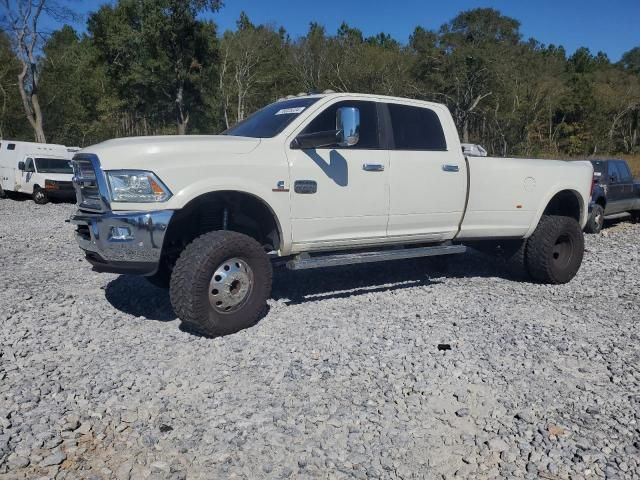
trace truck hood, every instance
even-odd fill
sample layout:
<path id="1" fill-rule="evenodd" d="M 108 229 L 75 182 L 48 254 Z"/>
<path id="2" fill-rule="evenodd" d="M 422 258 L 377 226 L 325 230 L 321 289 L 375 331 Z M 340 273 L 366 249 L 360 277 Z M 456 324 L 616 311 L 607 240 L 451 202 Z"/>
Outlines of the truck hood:
<path id="1" fill-rule="evenodd" d="M 228 156 L 248 154 L 260 145 L 260 139 L 244 137 L 218 135 L 216 136 L 170 136 L 134 137 L 111 140 L 83 149 L 80 153 L 88 153 L 97 155 L 104 170 L 134 169 L 154 171 L 155 167 L 166 168 L 168 162 L 173 163 L 187 160 L 192 156 L 198 156 L 205 152 L 211 155 L 211 162 L 215 162 L 217 158 L 224 158 L 228 160 Z"/>

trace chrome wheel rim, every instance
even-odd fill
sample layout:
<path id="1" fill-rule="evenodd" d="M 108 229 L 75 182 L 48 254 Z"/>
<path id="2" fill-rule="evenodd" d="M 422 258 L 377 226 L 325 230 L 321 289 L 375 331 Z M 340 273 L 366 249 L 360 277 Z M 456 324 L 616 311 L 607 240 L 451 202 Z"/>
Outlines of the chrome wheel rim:
<path id="1" fill-rule="evenodd" d="M 232 313 L 242 308 L 249 298 L 253 288 L 254 280 L 253 272 L 249 265 L 243 260 L 239 258 L 232 258 L 225 261 L 217 267 L 211 278 L 209 286 L 209 301 L 214 311 L 224 314 Z"/>
<path id="2" fill-rule="evenodd" d="M 41 190 L 37 190 L 35 194 L 36 199 L 39 200 L 43 200 L 44 198 L 44 194 Z"/>

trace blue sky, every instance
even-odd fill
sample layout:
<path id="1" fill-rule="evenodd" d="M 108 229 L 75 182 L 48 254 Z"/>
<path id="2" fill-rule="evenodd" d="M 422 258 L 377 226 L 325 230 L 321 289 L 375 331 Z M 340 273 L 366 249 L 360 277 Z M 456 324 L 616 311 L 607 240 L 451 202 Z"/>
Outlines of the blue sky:
<path id="1" fill-rule="evenodd" d="M 329 33 L 335 33 L 342 20 L 362 30 L 368 36 L 382 31 L 405 43 L 416 25 L 420 25 L 428 29 L 436 29 L 463 10 L 479 7 L 493 7 L 508 15 L 520 20 L 522 32 L 526 38 L 533 37 L 544 43 L 562 45 L 571 53 L 581 46 L 586 46 L 594 52 L 603 51 L 614 61 L 618 61 L 623 53 L 640 44 L 640 0 L 505 0 L 489 1 L 455 0 L 401 0 L 378 2 L 371 0 L 325 0 L 318 2 L 299 0 L 226 0 L 226 6 L 212 17 L 222 30 L 235 28 L 235 22 L 243 9 L 254 23 L 268 23 L 285 27 L 292 37 L 303 35 L 308 29 L 309 22 L 315 21 L 325 25 Z M 103 0 L 75 0 L 78 11 L 84 13 L 97 9 L 99 5 L 110 2 Z"/>

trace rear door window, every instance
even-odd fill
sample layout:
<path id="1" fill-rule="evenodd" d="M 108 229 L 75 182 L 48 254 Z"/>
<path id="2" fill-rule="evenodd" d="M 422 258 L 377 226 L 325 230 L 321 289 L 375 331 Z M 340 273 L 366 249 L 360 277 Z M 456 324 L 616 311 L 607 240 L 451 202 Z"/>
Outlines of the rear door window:
<path id="1" fill-rule="evenodd" d="M 619 174 L 620 178 L 622 182 L 628 182 L 632 181 L 632 176 L 630 171 L 625 161 L 617 161 L 617 170 Z"/>
<path id="2" fill-rule="evenodd" d="M 440 151 L 447 151 L 447 146 L 443 128 L 437 115 L 433 110 L 426 108 L 406 105 L 394 104 L 388 104 L 389 111 L 392 125 L 395 148 L 397 150 Z"/>

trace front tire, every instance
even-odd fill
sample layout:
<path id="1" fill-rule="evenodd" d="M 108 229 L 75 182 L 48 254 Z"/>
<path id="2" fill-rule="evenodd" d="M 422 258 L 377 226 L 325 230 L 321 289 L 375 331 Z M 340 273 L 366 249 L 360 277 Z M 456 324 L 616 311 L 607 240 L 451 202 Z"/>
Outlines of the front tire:
<path id="1" fill-rule="evenodd" d="M 170 297 L 173 308 L 186 327 L 208 337 L 220 336 L 236 332 L 253 325 L 258 321 L 265 310 L 267 300 L 271 294 L 272 278 L 272 265 L 262 246 L 251 237 L 231 231 L 214 231 L 203 235 L 194 240 L 181 254 L 172 272 L 170 286 Z"/>
<path id="2" fill-rule="evenodd" d="M 34 202 L 39 205 L 44 205 L 48 203 L 49 199 L 45 191 L 39 187 L 35 187 L 32 196 Z"/>
<path id="3" fill-rule="evenodd" d="M 585 227 L 585 232 L 592 234 L 598 234 L 602 230 L 604 223 L 604 214 L 605 216 L 604 208 L 600 205 L 596 203 L 592 209 Z"/>
<path id="4" fill-rule="evenodd" d="M 581 265 L 584 253 L 584 237 L 579 224 L 575 219 L 569 217 L 544 215 L 533 234 L 527 242 L 527 248 L 526 257 L 528 269 L 532 277 L 538 282 L 550 284 L 560 284 L 567 283 L 575 277 Z"/>

